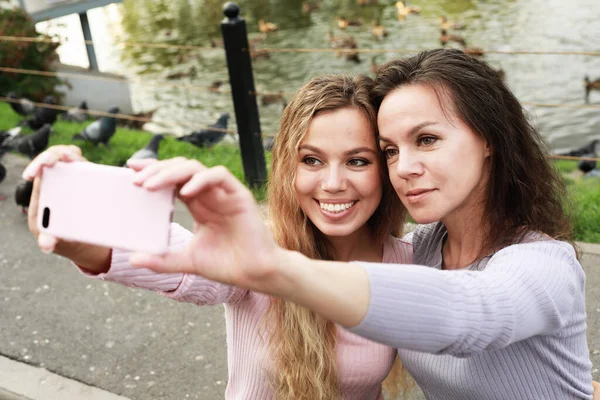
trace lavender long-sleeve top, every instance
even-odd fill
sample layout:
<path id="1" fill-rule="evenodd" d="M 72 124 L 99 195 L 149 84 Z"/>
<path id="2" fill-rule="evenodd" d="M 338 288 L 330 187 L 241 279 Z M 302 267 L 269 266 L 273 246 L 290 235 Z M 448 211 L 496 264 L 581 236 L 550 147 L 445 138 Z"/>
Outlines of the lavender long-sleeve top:
<path id="1" fill-rule="evenodd" d="M 567 243 L 532 234 L 522 243 L 506 247 L 478 263 L 461 270 L 442 270 L 442 244 L 447 232 L 442 223 L 418 226 L 412 237 L 415 265 L 398 265 L 361 263 L 369 274 L 371 295 L 368 313 L 362 322 L 351 331 L 367 338 L 399 348 L 400 358 L 429 400 L 593 399 L 591 364 L 586 338 L 585 275 L 572 246 Z"/>

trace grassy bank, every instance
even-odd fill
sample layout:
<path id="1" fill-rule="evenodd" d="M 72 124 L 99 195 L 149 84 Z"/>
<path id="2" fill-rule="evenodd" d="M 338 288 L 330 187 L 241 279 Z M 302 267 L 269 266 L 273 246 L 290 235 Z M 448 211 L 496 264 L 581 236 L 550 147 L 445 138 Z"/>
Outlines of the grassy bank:
<path id="1" fill-rule="evenodd" d="M 77 144 L 82 150 L 85 157 L 92 162 L 108 165 L 122 166 L 128 158 L 139 149 L 145 146 L 152 137 L 151 133 L 126 129 L 119 127 L 110 142 L 110 149 L 102 145 L 96 146 L 88 142 L 76 141 L 71 141 L 72 136 L 78 133 L 91 122 L 79 123 L 61 121 L 60 116 L 53 128 L 53 132 L 50 137 L 50 145 L 65 144 Z M 218 145 L 210 149 L 201 149 L 190 144 L 176 141 L 174 137 L 166 136 L 160 144 L 159 153 L 160 160 L 180 156 L 198 160 L 207 166 L 224 165 L 236 176 L 243 181 L 244 175 L 239 145 Z M 20 116 L 13 112 L 9 105 L 0 102 L 0 129 L 8 129 L 16 126 L 20 120 Z M 265 200 L 264 188 L 253 190 L 257 200 Z M 270 153 L 266 151 L 267 165 L 270 159 Z"/>
<path id="2" fill-rule="evenodd" d="M 600 243 L 600 178 L 583 179 L 579 175 L 577 169 L 577 162 L 561 160 L 555 164 L 564 177 L 570 191 L 573 208 L 572 212 L 575 230 L 575 238 L 579 241 Z M 232 171 L 240 180 L 244 177 L 239 146 L 235 145 L 217 145 L 212 150 L 200 149 L 188 143 L 177 142 L 175 138 L 166 136 L 161 145 L 159 153 L 161 159 L 165 159 L 180 156 L 199 160 L 207 166 L 224 165 Z M 136 151 L 146 145 L 152 135 L 149 133 L 119 128 L 111 141 L 111 147 L 108 149 L 101 145 L 96 147 L 88 143 L 76 142 L 82 149 L 84 156 L 93 162 L 111 165 L 121 165 Z M 50 145 L 72 143 L 71 138 L 74 134 L 78 133 L 90 122 L 81 124 L 59 121 L 54 126 L 54 131 L 50 138 Z M 20 119 L 6 104 L 0 103 L 0 129 L 6 129 L 16 126 Z M 258 200 L 264 200 L 265 196 L 264 189 L 254 190 L 255 195 Z M 270 153 L 266 152 L 268 165 Z"/>

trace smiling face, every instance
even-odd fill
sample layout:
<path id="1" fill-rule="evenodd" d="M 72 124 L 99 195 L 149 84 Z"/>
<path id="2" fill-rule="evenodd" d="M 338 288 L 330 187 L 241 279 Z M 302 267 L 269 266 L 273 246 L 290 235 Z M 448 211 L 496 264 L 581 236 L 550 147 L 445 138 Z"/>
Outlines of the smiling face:
<path id="1" fill-rule="evenodd" d="M 366 223 L 378 207 L 382 196 L 382 189 L 378 151 L 375 140 L 375 133 L 364 113 L 357 108 L 343 108 L 337 110 L 320 113 L 311 120 L 308 130 L 299 147 L 295 181 L 294 185 L 298 202 L 304 213 L 324 235 L 334 237 L 348 236 L 360 230 L 367 229 Z"/>
<path id="2" fill-rule="evenodd" d="M 488 176 L 491 152 L 485 141 L 456 116 L 450 105 L 443 109 L 433 88 L 422 83 L 403 86 L 390 92 L 383 100 L 378 115 L 378 124 L 380 132 L 380 145 L 386 156 L 391 181 L 399 197 L 415 221 L 422 224 L 441 221 L 448 225 L 448 221 L 465 219 L 481 211 L 483 206 L 481 202 Z"/>

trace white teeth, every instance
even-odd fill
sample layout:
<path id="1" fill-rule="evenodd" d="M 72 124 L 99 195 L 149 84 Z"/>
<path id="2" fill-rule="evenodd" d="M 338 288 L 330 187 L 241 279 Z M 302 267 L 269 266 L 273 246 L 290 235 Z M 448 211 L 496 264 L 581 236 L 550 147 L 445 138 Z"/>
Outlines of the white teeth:
<path id="1" fill-rule="evenodd" d="M 344 203 L 338 203 L 334 204 L 330 203 L 324 203 L 320 202 L 320 205 L 322 209 L 330 212 L 339 212 L 344 211 L 348 209 L 353 206 L 355 202 L 353 200 L 352 202 Z"/>

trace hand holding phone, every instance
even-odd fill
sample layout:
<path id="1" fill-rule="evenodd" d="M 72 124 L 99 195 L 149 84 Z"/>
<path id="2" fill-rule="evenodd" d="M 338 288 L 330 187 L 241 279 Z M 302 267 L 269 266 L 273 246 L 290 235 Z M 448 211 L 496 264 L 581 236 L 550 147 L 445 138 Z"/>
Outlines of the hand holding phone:
<path id="1" fill-rule="evenodd" d="M 51 167 L 44 167 L 38 204 L 37 225 L 39 231 L 66 240 L 87 243 L 107 247 L 158 254 L 167 253 L 169 240 L 169 228 L 172 217 L 175 186 L 154 191 L 150 191 L 133 183 L 135 172 L 127 168 L 114 167 L 86 162 L 64 162 L 58 161 Z"/>

